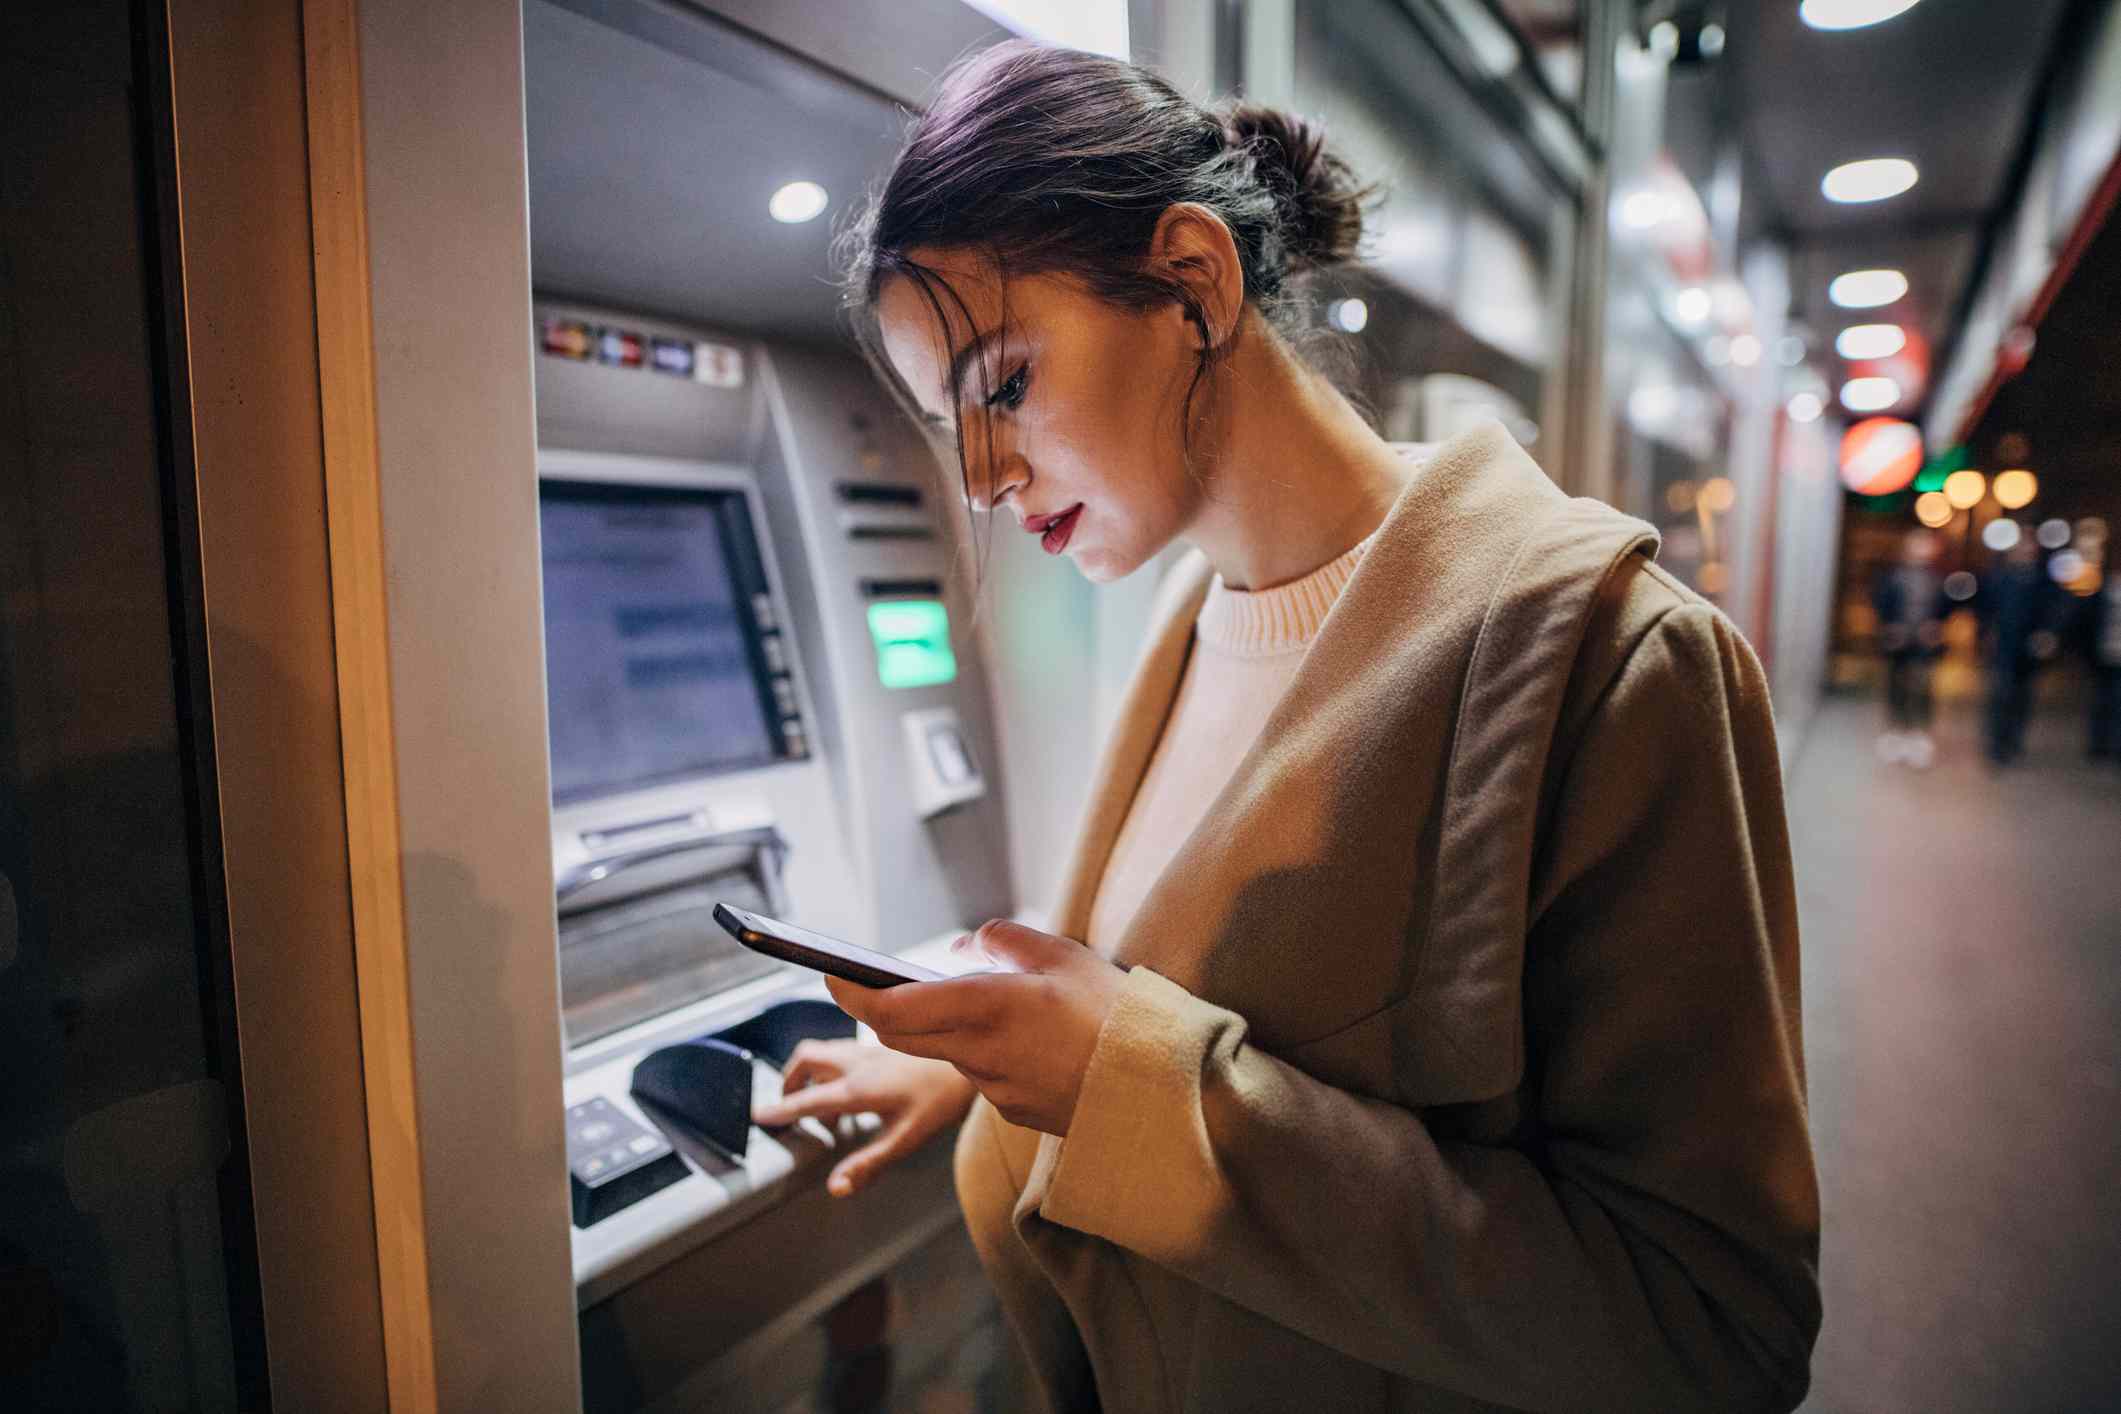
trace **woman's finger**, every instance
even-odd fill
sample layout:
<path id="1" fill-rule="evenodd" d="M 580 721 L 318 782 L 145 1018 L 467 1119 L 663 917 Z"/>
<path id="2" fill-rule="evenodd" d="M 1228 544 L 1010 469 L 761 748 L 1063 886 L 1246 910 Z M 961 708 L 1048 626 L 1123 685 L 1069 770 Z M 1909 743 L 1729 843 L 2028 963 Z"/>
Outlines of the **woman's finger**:
<path id="1" fill-rule="evenodd" d="M 837 1062 L 814 1055 L 792 1059 L 782 1072 L 782 1094 L 790 1094 L 814 1084 L 841 1078 L 845 1073 L 845 1068 Z"/>
<path id="2" fill-rule="evenodd" d="M 836 1165 L 827 1180 L 828 1191 L 837 1196 L 846 1196 L 867 1185 L 881 1170 L 902 1157 L 911 1147 L 911 1120 L 901 1117 L 887 1124 L 878 1137 Z"/>
<path id="3" fill-rule="evenodd" d="M 753 1118 L 762 1125 L 786 1127 L 809 1115 L 832 1120 L 846 1113 L 864 1111 L 872 1106 L 857 1098 L 847 1078 L 837 1078 L 813 1084 L 793 1094 L 785 1093 L 779 1102 L 754 1107 Z"/>

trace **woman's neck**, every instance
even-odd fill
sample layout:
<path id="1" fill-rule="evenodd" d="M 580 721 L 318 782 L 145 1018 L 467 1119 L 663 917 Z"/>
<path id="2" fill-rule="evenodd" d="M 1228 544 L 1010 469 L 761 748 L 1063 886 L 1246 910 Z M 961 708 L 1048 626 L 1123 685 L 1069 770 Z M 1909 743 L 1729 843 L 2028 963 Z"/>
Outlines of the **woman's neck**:
<path id="1" fill-rule="evenodd" d="M 1336 558 L 1381 525 L 1412 471 L 1326 380 L 1301 364 L 1282 342 L 1256 323 L 1216 375 L 1220 388 L 1211 454 L 1203 459 L 1204 497 L 1181 537 L 1201 549 L 1229 589 L 1258 590 L 1294 581 Z"/>

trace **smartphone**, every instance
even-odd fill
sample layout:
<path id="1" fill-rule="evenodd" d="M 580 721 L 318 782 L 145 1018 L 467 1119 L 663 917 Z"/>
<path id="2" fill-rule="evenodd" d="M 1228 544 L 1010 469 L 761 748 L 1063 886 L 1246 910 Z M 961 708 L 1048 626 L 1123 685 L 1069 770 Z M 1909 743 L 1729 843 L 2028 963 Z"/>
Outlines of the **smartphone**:
<path id="1" fill-rule="evenodd" d="M 712 911 L 716 920 L 737 942 L 754 951 L 869 987 L 888 987 L 903 983 L 947 980 L 947 975 L 896 957 L 826 936 L 775 919 L 717 902 Z"/>

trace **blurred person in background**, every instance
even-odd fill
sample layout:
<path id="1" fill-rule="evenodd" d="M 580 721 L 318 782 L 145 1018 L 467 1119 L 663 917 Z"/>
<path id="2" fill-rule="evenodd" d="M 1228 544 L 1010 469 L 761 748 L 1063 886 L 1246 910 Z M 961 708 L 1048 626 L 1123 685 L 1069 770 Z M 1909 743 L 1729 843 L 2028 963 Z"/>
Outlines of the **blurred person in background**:
<path id="1" fill-rule="evenodd" d="M 2108 574 L 2100 592 L 2092 596 L 2087 605 L 2090 632 L 2088 648 L 2093 681 L 2086 754 L 2093 759 L 2121 760 L 2121 566 Z"/>
<path id="2" fill-rule="evenodd" d="M 1986 641 L 1987 692 L 1986 752 L 1994 764 L 2006 765 L 2021 756 L 2033 681 L 2040 666 L 2054 656 L 2058 643 L 2055 625 L 2058 597 L 2037 542 L 2028 535 L 2014 542 L 1979 594 Z"/>
<path id="3" fill-rule="evenodd" d="M 1903 539 L 1900 562 L 1879 573 L 1872 586 L 1872 602 L 1878 622 L 1878 641 L 1885 660 L 1888 728 L 1877 740 L 1879 757 L 1925 769 L 1933 762 L 1931 671 L 1943 645 L 1943 624 L 1951 606 L 1934 566 L 1940 549 L 1937 538 L 1929 529 L 1911 529 Z"/>

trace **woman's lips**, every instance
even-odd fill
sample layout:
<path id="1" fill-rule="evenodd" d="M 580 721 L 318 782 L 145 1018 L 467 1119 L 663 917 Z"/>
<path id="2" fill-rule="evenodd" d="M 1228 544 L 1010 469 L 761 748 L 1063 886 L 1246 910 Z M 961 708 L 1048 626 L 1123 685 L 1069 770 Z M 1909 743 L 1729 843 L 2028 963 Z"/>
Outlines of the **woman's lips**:
<path id="1" fill-rule="evenodd" d="M 1064 551 L 1082 510 L 1082 503 L 1078 504 L 1066 511 L 1045 521 L 1041 538 L 1042 547 L 1046 553 L 1057 555 Z"/>

